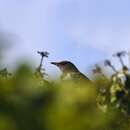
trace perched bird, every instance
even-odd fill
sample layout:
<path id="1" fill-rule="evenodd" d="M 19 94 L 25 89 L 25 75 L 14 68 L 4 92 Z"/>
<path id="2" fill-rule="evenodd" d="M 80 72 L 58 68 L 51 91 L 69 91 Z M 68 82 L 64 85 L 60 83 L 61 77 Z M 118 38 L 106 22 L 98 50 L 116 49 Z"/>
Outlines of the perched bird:
<path id="1" fill-rule="evenodd" d="M 60 77 L 64 80 L 71 80 L 77 82 L 89 82 L 90 81 L 85 75 L 80 72 L 74 64 L 69 61 L 63 61 L 59 62 L 51 62 L 51 64 L 56 65 L 62 72 L 62 76 Z"/>

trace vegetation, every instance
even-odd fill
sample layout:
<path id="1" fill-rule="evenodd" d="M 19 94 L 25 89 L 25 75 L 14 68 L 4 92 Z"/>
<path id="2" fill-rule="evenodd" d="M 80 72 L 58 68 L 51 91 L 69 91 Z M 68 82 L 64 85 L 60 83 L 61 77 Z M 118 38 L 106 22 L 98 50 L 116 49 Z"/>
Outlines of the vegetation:
<path id="1" fill-rule="evenodd" d="M 48 57 L 49 53 L 47 52 L 38 52 L 41 57 L 40 65 L 35 72 L 27 65 L 23 65 L 19 66 L 13 74 L 9 73 L 7 68 L 1 69 L 0 74 L 0 130 L 129 130 L 130 128 L 130 79 L 129 68 L 125 64 L 122 57 L 129 53 L 122 51 L 124 52 L 119 52 L 113 55 L 118 58 L 122 65 L 122 69 L 118 71 L 117 67 L 114 67 L 110 60 L 105 60 L 105 66 L 110 67 L 113 71 L 113 75 L 110 77 L 103 73 L 103 69 L 99 65 L 95 65 L 95 69 L 92 70 L 94 79 L 91 84 L 84 84 L 82 83 L 76 84 L 71 81 L 49 81 L 45 80 L 46 72 L 42 65 L 43 59 Z"/>

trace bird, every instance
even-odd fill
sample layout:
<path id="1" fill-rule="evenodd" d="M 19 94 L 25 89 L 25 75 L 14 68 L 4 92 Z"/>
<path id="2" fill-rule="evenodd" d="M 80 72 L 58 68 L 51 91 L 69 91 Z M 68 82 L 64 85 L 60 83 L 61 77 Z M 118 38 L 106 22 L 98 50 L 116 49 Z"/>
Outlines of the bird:
<path id="1" fill-rule="evenodd" d="M 63 80 L 71 80 L 77 83 L 78 82 L 82 83 L 83 82 L 90 82 L 90 79 L 87 77 L 82 73 L 78 70 L 78 69 L 72 62 L 68 61 L 61 61 L 59 62 L 51 62 L 51 64 L 55 65 L 60 69 L 62 73 L 61 78 Z"/>

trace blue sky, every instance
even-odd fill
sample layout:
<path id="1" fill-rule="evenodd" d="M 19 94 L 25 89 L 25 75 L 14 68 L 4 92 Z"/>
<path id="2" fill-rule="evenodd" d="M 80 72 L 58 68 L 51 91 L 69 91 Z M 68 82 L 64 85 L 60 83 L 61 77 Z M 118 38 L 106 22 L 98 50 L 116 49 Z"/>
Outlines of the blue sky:
<path id="1" fill-rule="evenodd" d="M 16 61 L 20 61 L 22 59 L 26 59 L 32 61 L 37 64 L 39 60 L 39 57 L 36 53 L 37 50 L 45 50 L 50 52 L 50 56 L 45 62 L 45 66 L 48 73 L 57 73 L 58 69 L 48 63 L 52 61 L 69 60 L 73 61 L 84 73 L 86 70 L 86 68 L 111 56 L 115 52 L 119 50 L 129 50 L 130 46 L 130 7 L 129 9 L 130 1 L 128 0 L 0 0 L 0 28 L 6 33 L 10 33 L 14 36 L 13 39 L 14 45 L 9 49 L 10 55 L 6 56 L 6 64 L 12 66 Z"/>

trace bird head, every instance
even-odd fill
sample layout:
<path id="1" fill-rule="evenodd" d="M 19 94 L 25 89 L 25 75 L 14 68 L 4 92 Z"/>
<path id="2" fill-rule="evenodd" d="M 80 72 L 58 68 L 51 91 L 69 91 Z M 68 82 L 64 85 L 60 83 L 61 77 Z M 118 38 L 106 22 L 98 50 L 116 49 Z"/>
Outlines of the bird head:
<path id="1" fill-rule="evenodd" d="M 75 72 L 79 72 L 79 71 L 74 64 L 69 61 L 63 61 L 59 62 L 51 62 L 51 64 L 55 65 L 64 73 Z"/>

